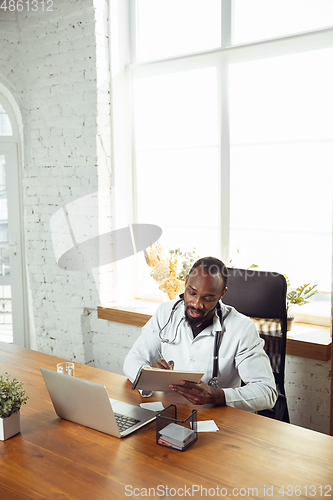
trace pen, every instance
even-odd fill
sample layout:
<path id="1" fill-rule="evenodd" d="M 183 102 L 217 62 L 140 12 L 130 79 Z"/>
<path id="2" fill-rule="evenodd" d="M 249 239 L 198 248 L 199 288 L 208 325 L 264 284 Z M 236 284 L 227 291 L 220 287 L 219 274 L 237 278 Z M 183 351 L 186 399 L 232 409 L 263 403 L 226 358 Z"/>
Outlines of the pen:
<path id="1" fill-rule="evenodd" d="M 158 353 L 161 359 L 165 361 L 169 367 L 170 367 L 169 363 L 168 363 L 162 354 L 160 350 L 158 350 Z"/>

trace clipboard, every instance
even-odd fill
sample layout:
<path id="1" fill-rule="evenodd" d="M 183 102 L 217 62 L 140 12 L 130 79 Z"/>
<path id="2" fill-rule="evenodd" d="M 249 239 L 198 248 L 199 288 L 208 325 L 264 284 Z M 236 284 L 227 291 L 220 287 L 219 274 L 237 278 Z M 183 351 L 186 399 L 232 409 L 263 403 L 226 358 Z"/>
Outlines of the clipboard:
<path id="1" fill-rule="evenodd" d="M 137 389 L 149 391 L 162 391 L 166 392 L 171 390 L 169 386 L 171 384 L 176 385 L 180 385 L 182 380 L 198 383 L 204 375 L 205 371 L 193 371 L 171 370 L 149 367 L 151 366 L 142 366 L 137 375 L 132 385 L 132 389 Z"/>

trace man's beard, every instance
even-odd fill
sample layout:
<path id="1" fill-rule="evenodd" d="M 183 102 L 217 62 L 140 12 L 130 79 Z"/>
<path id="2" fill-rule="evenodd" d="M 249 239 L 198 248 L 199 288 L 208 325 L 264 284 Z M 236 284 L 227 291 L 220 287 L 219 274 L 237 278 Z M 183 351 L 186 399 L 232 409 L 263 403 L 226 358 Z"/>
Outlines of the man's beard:
<path id="1" fill-rule="evenodd" d="M 201 315 L 196 318 L 193 318 L 188 315 L 188 309 L 186 306 L 185 311 L 185 319 L 187 323 L 190 327 L 197 327 L 205 321 L 207 315 L 203 314 L 199 314 Z M 197 313 L 201 311 L 198 311 L 193 308 L 190 308 Z"/>

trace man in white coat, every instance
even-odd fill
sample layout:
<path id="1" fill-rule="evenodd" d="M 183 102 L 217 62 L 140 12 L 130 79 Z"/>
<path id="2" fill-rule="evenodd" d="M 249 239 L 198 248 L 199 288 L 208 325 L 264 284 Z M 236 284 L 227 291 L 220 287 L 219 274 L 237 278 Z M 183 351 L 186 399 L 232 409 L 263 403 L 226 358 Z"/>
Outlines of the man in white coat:
<path id="1" fill-rule="evenodd" d="M 194 405 L 204 404 L 225 405 L 249 411 L 257 411 L 274 407 L 277 397 L 276 387 L 269 359 L 264 350 L 264 342 L 260 337 L 252 320 L 237 312 L 233 307 L 223 304 L 221 299 L 227 291 L 227 269 L 221 260 L 211 257 L 197 260 L 186 279 L 184 295 L 179 299 L 162 303 L 144 327 L 141 334 L 125 358 L 123 370 L 126 375 L 132 382 L 143 365 L 161 368 L 194 371 L 206 371 L 200 383 L 182 381 L 181 385 L 170 386 L 172 390 L 181 394 Z"/>

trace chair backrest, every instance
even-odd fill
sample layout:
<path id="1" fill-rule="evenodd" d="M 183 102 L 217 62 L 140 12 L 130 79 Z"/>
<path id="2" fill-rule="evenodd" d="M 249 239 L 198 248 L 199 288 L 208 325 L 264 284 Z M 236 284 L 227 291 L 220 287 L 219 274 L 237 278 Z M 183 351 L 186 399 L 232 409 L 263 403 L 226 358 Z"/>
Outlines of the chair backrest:
<path id="1" fill-rule="evenodd" d="M 277 273 L 247 269 L 228 268 L 229 276 L 227 286 L 228 290 L 223 298 L 223 302 L 234 307 L 237 311 L 255 320 L 260 335 L 265 341 L 265 350 L 270 359 L 278 389 L 283 394 L 285 394 L 284 385 L 285 354 L 286 348 L 287 319 L 286 308 L 286 300 L 287 284 L 284 276 Z"/>

